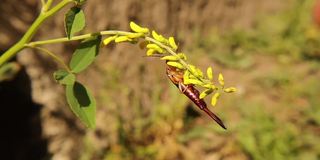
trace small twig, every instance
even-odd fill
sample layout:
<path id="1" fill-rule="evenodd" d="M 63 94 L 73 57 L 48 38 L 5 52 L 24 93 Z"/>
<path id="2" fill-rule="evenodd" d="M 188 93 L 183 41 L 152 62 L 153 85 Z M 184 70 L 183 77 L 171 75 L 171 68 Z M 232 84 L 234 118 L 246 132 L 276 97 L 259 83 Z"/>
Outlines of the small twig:
<path id="1" fill-rule="evenodd" d="M 27 46 L 28 48 L 32 48 L 36 49 L 40 51 L 43 51 L 39 53 L 44 53 L 49 56 L 51 57 L 61 65 L 70 73 L 72 73 L 71 69 L 67 66 L 61 58 L 52 52 L 51 52 L 48 50 L 44 48 L 33 46 Z"/>

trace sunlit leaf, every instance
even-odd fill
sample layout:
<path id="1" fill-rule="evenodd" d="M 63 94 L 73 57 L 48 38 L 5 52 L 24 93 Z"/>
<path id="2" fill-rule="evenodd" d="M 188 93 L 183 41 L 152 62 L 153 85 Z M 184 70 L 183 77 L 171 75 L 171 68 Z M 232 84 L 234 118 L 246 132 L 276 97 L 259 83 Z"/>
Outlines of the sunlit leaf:
<path id="1" fill-rule="evenodd" d="M 66 13 L 65 18 L 65 29 L 67 36 L 69 39 L 77 32 L 81 31 L 85 26 L 85 16 L 81 8 L 77 7 L 73 7 Z"/>
<path id="2" fill-rule="evenodd" d="M 84 70 L 85 69 L 93 62 L 97 55 L 99 51 L 99 48 L 101 40 L 101 36 L 94 36 L 94 37 L 83 41 L 78 47 L 74 53 L 71 59 L 70 63 L 70 67 L 73 73 L 78 73 Z"/>
<path id="3" fill-rule="evenodd" d="M 53 75 L 55 80 L 59 83 L 65 85 L 70 85 L 74 84 L 75 80 L 76 79 L 74 74 L 70 73 L 65 70 L 58 70 L 56 71 L 55 71 Z"/>
<path id="4" fill-rule="evenodd" d="M 66 88 L 66 95 L 67 101 L 70 107 L 73 112 L 86 126 L 90 128 L 94 128 L 95 126 L 96 105 L 95 99 L 94 98 L 90 92 L 81 84 L 78 82 L 76 82 L 72 85 L 67 85 Z"/>

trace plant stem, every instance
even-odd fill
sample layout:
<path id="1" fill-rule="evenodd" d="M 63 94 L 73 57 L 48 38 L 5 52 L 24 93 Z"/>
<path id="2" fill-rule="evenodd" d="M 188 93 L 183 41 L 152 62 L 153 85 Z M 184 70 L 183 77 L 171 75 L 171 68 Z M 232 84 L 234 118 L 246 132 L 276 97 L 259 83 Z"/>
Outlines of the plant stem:
<path id="1" fill-rule="evenodd" d="M 5 63 L 11 59 L 20 51 L 25 47 L 26 47 L 25 44 L 29 42 L 33 37 L 36 32 L 44 21 L 55 13 L 57 12 L 65 6 L 70 3 L 74 1 L 71 0 L 62 0 L 61 2 L 57 4 L 57 5 L 47 12 L 40 12 L 39 16 L 36 19 L 20 40 L 5 52 L 0 58 L 0 66 L 1 66 Z"/>
<path id="2" fill-rule="evenodd" d="M 61 58 L 52 52 L 51 52 L 48 50 L 44 48 L 33 46 L 29 46 L 27 47 L 37 49 L 43 52 L 44 53 L 45 53 L 51 57 L 56 61 L 62 66 L 70 73 L 72 73 L 71 70 L 64 62 Z"/>
<path id="3" fill-rule="evenodd" d="M 81 40 L 89 38 L 98 34 L 99 35 L 126 35 L 133 34 L 133 32 L 119 31 L 111 30 L 109 31 L 102 31 L 97 33 L 83 34 L 85 35 L 73 36 L 72 38 L 68 39 L 67 37 L 61 38 L 52 39 L 48 40 L 38 41 L 31 42 L 27 44 L 24 45 L 29 46 L 34 46 L 48 44 L 58 43 L 74 41 Z"/>
<path id="4" fill-rule="evenodd" d="M 44 13 L 45 12 L 50 8 L 53 1 L 54 0 L 47 0 L 47 1 L 44 6 L 43 9 Z"/>

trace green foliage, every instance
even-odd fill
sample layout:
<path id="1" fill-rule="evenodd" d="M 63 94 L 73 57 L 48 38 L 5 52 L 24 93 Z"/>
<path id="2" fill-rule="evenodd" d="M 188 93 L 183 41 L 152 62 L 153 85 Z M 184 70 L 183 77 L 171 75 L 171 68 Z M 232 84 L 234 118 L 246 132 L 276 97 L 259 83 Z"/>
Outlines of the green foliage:
<path id="1" fill-rule="evenodd" d="M 302 1 L 296 0 L 292 2 L 294 3 L 288 4 L 288 9 L 279 11 L 275 14 L 265 14 L 257 16 L 255 24 L 251 29 L 242 29 L 240 28 L 234 29 L 222 34 L 219 29 L 213 28 L 208 36 L 203 37 L 195 31 L 195 36 L 198 40 L 194 44 L 198 50 L 191 52 L 199 52 L 209 53 L 209 56 L 222 64 L 232 68 L 243 69 L 248 69 L 254 65 L 254 61 L 253 54 L 263 54 L 275 56 L 282 60 L 286 59 L 293 60 L 297 60 L 302 58 L 311 59 L 319 59 L 320 55 L 320 51 L 318 46 L 320 46 L 320 32 L 318 26 L 316 26 L 312 20 L 312 15 L 311 13 L 313 9 L 314 1 Z"/>
<path id="2" fill-rule="evenodd" d="M 60 84 L 67 85 L 73 85 L 75 82 L 76 78 L 74 74 L 67 72 L 69 71 L 63 70 L 57 70 L 59 71 L 55 71 L 53 75 L 55 80 Z"/>
<path id="3" fill-rule="evenodd" d="M 237 141 L 248 156 L 255 160 L 261 160 L 270 159 L 279 160 L 286 159 L 291 160 L 306 159 L 310 160 L 317 159 L 316 157 L 320 155 L 319 151 L 317 151 L 317 144 L 312 142 L 320 140 L 311 133 L 306 130 L 306 128 L 298 128 L 295 124 L 288 122 L 281 122 L 274 117 L 274 115 L 269 114 L 265 111 L 261 105 L 253 104 L 245 106 L 251 108 L 248 110 L 243 110 L 243 117 L 247 118 L 240 123 L 237 128 Z M 305 154 L 308 153 L 308 156 Z"/>
<path id="4" fill-rule="evenodd" d="M 92 94 L 80 83 L 78 82 L 73 83 L 75 84 L 70 85 L 66 85 L 66 95 L 67 101 L 71 109 L 74 113 L 86 126 L 90 128 L 94 128 L 95 126 L 96 105 L 96 104 L 95 100 Z"/>
<path id="5" fill-rule="evenodd" d="M 101 36 L 97 36 L 90 38 L 83 41 L 78 47 L 74 53 L 70 62 L 70 67 L 73 73 L 78 73 L 82 71 L 88 67 L 95 59 L 99 52 L 100 45 L 101 41 Z"/>
<path id="6" fill-rule="evenodd" d="M 73 37 L 74 34 L 82 30 L 85 26 L 85 17 L 84 13 L 80 7 L 76 6 L 71 8 L 70 9 L 66 14 L 65 17 L 65 29 L 67 36 L 69 39 Z"/>

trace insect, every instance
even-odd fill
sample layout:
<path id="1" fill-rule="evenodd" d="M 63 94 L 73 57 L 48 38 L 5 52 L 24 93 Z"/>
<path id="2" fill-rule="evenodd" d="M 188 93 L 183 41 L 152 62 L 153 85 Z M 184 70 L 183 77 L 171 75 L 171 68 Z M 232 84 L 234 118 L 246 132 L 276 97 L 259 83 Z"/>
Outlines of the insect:
<path id="1" fill-rule="evenodd" d="M 223 128 L 226 129 L 226 128 L 221 119 L 207 108 L 207 106 L 204 100 L 199 98 L 200 93 L 199 92 L 194 86 L 193 84 L 184 84 L 183 81 L 183 72 L 182 70 L 175 67 L 169 66 L 167 66 L 166 73 L 171 82 L 178 87 L 180 91 L 196 104 L 199 108 L 205 112 L 216 122 Z"/>

